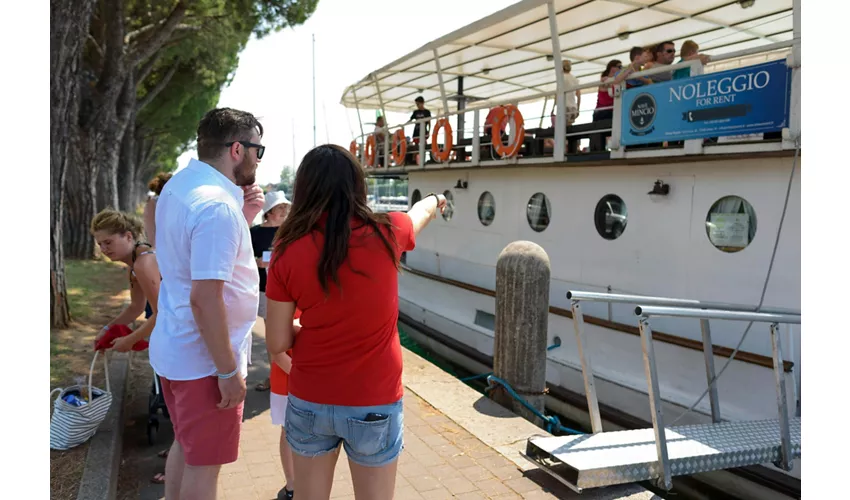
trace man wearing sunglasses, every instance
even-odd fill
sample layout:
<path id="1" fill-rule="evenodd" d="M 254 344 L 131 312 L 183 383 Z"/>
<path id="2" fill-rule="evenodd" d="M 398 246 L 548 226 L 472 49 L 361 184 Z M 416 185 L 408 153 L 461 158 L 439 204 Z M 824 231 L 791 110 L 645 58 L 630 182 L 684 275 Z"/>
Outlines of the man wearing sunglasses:
<path id="1" fill-rule="evenodd" d="M 248 353 L 259 300 L 259 274 L 253 252 L 247 219 L 252 220 L 263 206 L 263 193 L 255 183 L 256 171 L 265 149 L 261 142 L 263 127 L 251 113 L 224 108 L 209 111 L 199 123 L 197 146 L 198 158 L 173 176 L 160 195 L 156 212 L 157 258 L 163 279 L 159 299 L 160 317 L 150 339 L 150 362 L 160 379 L 174 429 L 175 440 L 168 454 L 166 466 L 165 498 L 177 498 L 189 491 L 196 500 L 215 500 L 217 480 L 221 466 L 237 459 L 246 386 Z"/>
<path id="2" fill-rule="evenodd" d="M 656 45 L 654 52 L 654 60 L 650 67 L 657 67 L 663 65 L 670 65 L 674 63 L 676 53 L 675 44 L 671 41 L 666 41 Z M 653 82 L 660 82 L 671 81 L 673 78 L 672 71 L 650 75 L 650 77 Z"/>

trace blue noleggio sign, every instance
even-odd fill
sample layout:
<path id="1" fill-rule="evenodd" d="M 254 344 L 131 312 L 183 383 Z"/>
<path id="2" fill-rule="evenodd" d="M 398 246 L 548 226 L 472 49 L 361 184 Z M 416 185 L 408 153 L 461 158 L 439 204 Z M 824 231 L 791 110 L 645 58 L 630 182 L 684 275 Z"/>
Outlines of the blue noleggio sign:
<path id="1" fill-rule="evenodd" d="M 622 95 L 622 123 L 621 144 L 626 145 L 778 131 L 787 126 L 790 106 L 790 71 L 784 60 L 780 60 L 732 70 L 648 85 L 626 90 Z"/>

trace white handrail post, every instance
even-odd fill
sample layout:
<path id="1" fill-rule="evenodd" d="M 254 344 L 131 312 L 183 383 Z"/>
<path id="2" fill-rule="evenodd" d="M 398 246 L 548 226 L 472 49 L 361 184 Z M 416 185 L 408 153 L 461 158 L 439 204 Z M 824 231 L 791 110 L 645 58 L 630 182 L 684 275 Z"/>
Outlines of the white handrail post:
<path id="1" fill-rule="evenodd" d="M 555 77 L 557 93 L 556 96 L 556 102 L 557 110 L 554 137 L 555 142 L 554 147 L 553 156 L 556 161 L 564 161 L 565 153 L 566 127 L 565 94 L 562 61 L 556 13 L 553 0 L 547 2 L 553 57 L 555 68 Z"/>
<path id="2" fill-rule="evenodd" d="M 430 124 L 430 118 L 428 122 L 421 122 L 419 125 L 419 143 L 418 147 L 419 151 L 419 165 L 421 168 L 425 168 L 426 160 L 425 156 L 426 154 L 426 141 L 427 137 L 426 128 L 426 124 Z"/>
<path id="3" fill-rule="evenodd" d="M 439 60 L 439 56 L 436 48 L 433 49 L 434 60 L 437 72 L 444 112 L 447 114 L 450 112 L 445 87 L 441 66 Z M 436 136 L 433 137 L 432 144 L 432 148 L 437 148 L 436 141 Z M 442 114 L 442 111 L 438 114 Z"/>
<path id="4" fill-rule="evenodd" d="M 693 139 L 685 140 L 684 143 L 685 154 L 690 155 L 699 155 L 703 153 L 703 138 Z M 692 77 L 702 75 L 704 72 L 704 67 L 700 60 L 695 60 L 694 63 L 690 68 L 690 74 Z"/>
<path id="5" fill-rule="evenodd" d="M 471 162 L 473 166 L 479 165 L 480 161 L 480 146 L 481 138 L 479 132 L 480 110 L 476 108 L 473 112 L 473 126 L 472 149 L 472 153 Z"/>
<path id="6" fill-rule="evenodd" d="M 622 93 L 624 89 L 624 82 L 613 87 L 614 97 L 610 144 L 611 151 L 610 158 L 625 158 L 625 147 L 621 145 L 622 124 Z"/>
<path id="7" fill-rule="evenodd" d="M 359 106 L 359 102 L 356 93 L 356 84 L 352 89 L 352 94 L 355 101 L 355 107 L 356 107 L 359 126 L 361 133 L 360 161 L 362 165 L 365 165 L 365 146 L 366 138 L 363 127 L 363 123 L 361 117 Z"/>
<path id="8" fill-rule="evenodd" d="M 788 64 L 792 69 L 791 76 L 792 80 L 791 87 L 791 94 L 789 124 L 787 136 L 783 132 L 783 147 L 790 149 L 796 148 L 801 139 L 801 38 L 801 0 L 793 0 L 793 43 L 791 55 L 788 60 Z"/>
<path id="9" fill-rule="evenodd" d="M 388 119 L 385 110 L 380 88 L 376 74 L 372 73 L 373 81 L 377 91 L 382 117 L 384 121 L 383 134 L 384 164 L 384 168 L 388 168 L 389 164 L 389 146 Z"/>

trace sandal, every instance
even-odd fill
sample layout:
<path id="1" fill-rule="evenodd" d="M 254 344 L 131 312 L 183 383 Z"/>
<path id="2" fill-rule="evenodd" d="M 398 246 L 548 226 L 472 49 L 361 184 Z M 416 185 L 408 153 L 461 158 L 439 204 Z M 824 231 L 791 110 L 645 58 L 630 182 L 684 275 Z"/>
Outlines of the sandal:
<path id="1" fill-rule="evenodd" d="M 165 473 L 157 473 L 150 481 L 155 484 L 165 484 L 166 477 Z"/>
<path id="2" fill-rule="evenodd" d="M 286 486 L 283 487 L 278 493 L 276 498 L 278 499 L 276 500 L 293 500 L 294 498 L 294 490 L 287 490 Z"/>
<path id="3" fill-rule="evenodd" d="M 170 448 L 166 448 L 158 453 L 157 454 L 158 457 L 163 458 L 167 458 L 170 451 Z"/>
<path id="4" fill-rule="evenodd" d="M 269 390 L 270 388 L 270 378 L 266 378 L 263 382 L 258 383 L 255 387 L 255 390 L 263 392 Z"/>

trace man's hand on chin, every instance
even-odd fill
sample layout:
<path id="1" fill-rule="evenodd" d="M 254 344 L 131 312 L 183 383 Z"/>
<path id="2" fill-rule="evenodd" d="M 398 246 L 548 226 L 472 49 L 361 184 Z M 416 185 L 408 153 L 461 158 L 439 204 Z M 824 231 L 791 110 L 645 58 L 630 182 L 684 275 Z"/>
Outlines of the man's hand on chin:
<path id="1" fill-rule="evenodd" d="M 244 203 L 242 210 L 248 224 L 251 225 L 264 206 L 265 200 L 264 194 L 262 188 L 257 184 L 255 183 L 249 186 L 242 186 Z"/>

